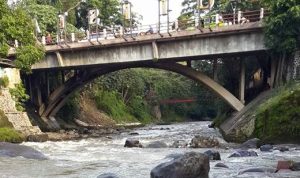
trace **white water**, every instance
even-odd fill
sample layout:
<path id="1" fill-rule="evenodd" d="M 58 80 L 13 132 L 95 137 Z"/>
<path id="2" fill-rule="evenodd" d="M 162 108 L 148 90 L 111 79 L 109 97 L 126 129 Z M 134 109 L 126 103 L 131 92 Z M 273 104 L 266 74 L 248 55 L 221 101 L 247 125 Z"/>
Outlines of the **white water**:
<path id="1" fill-rule="evenodd" d="M 44 178 L 63 178 L 67 177 L 74 178 L 95 178 L 99 175 L 105 173 L 113 173 L 117 175 L 121 178 L 146 178 L 150 177 L 150 170 L 160 163 L 167 161 L 166 156 L 173 153 L 182 153 L 190 151 L 203 152 L 209 149 L 173 148 L 163 148 L 159 149 L 141 148 L 123 148 L 126 138 L 138 138 L 143 145 L 153 141 L 163 141 L 170 145 L 176 140 L 183 140 L 190 141 L 194 135 L 222 137 L 216 130 L 207 128 L 208 122 L 192 122 L 172 125 L 147 127 L 134 130 L 140 134 L 135 136 L 128 135 L 128 133 L 112 136 L 112 139 L 103 138 L 93 139 L 86 139 L 78 141 L 51 142 L 39 143 L 24 143 L 24 145 L 31 146 L 45 154 L 50 160 L 41 161 L 26 159 L 21 157 L 13 158 L 6 158 L 0 157 L 0 177 L 33 178 L 37 177 Z M 300 151 L 290 148 L 291 151 L 285 152 L 274 151 L 269 153 L 263 153 L 256 149 L 260 157 L 232 158 L 227 157 L 235 150 L 231 149 L 217 149 L 221 154 L 222 161 L 210 161 L 210 178 L 225 178 L 240 177 L 254 178 L 283 177 L 300 178 L 300 172 L 287 172 L 271 174 L 263 173 L 256 173 L 237 175 L 241 170 L 254 167 L 265 167 L 276 168 L 277 160 L 289 160 L 300 161 Z M 215 168 L 214 165 L 219 162 L 225 163 L 230 168 Z M 161 128 L 168 128 L 171 130 L 161 130 Z"/>

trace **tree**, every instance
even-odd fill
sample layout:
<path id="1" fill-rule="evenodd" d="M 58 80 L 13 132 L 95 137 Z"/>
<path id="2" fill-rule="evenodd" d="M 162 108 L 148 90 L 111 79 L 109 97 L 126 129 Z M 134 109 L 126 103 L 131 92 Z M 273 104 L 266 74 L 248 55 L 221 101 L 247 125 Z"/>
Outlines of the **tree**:
<path id="1" fill-rule="evenodd" d="M 17 4 L 12 7 L 9 7 L 6 0 L 0 0 L 0 57 L 6 58 L 9 48 L 14 46 L 16 40 L 17 42 L 18 40 L 19 46 L 16 50 L 17 53 L 15 63 L 17 67 L 29 73 L 32 65 L 42 58 L 44 54 L 42 46 L 38 44 L 36 39 L 34 35 L 34 25 L 30 17 L 24 10 L 21 6 Z"/>
<path id="2" fill-rule="evenodd" d="M 296 49 L 300 47 L 300 0 L 263 0 L 268 9 L 270 13 L 265 22 L 265 42 L 267 46 L 273 50 L 273 56 L 276 56 L 278 59 L 278 64 L 276 79 L 275 83 L 278 85 L 281 85 L 283 81 L 289 80 L 288 73 L 288 69 L 291 65 L 290 66 L 291 61 L 291 57 Z"/>

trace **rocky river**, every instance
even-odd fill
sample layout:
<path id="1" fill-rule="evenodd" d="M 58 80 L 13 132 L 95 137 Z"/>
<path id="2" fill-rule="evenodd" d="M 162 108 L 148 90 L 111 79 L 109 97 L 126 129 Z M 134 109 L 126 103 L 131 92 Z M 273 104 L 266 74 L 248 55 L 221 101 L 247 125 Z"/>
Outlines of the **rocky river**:
<path id="1" fill-rule="evenodd" d="M 132 130 L 131 132 L 125 132 L 118 135 L 111 135 L 99 138 L 90 138 L 72 141 L 48 142 L 39 143 L 29 142 L 23 143 L 23 145 L 29 146 L 43 153 L 49 159 L 43 160 L 28 159 L 21 157 L 0 157 L 0 178 L 10 177 L 15 178 L 33 178 L 37 177 L 44 178 L 82 178 L 95 178 L 102 174 L 108 173 L 113 174 L 121 178 L 146 178 L 150 177 L 150 171 L 156 166 L 171 159 L 168 155 L 176 155 L 191 151 L 198 152 L 204 152 L 208 150 L 215 150 L 219 152 L 221 156 L 221 160 L 216 161 L 214 160 L 210 161 L 210 168 L 209 177 L 212 178 L 267 178 L 271 177 L 286 178 L 300 178 L 300 171 L 282 170 L 276 173 L 266 172 L 261 173 L 257 172 L 242 173 L 242 171 L 252 168 L 257 168 L 262 169 L 269 168 L 276 169 L 277 162 L 281 160 L 292 160 L 300 163 L 300 145 L 288 145 L 289 151 L 282 152 L 278 150 L 267 152 L 262 152 L 258 149 L 250 149 L 256 152 L 258 156 L 248 157 L 229 157 L 235 150 L 236 144 L 225 143 L 217 129 L 208 128 L 209 122 L 190 122 L 170 125 L 149 126 Z M 155 148 L 128 148 L 124 147 L 125 140 L 129 138 L 139 140 L 141 144 L 145 146 L 154 141 L 161 141 L 170 146 L 176 141 L 182 144 L 189 143 L 195 135 L 199 135 L 207 137 L 214 137 L 221 143 L 219 148 Z M 218 163 L 224 163 L 228 168 L 214 167 Z"/>

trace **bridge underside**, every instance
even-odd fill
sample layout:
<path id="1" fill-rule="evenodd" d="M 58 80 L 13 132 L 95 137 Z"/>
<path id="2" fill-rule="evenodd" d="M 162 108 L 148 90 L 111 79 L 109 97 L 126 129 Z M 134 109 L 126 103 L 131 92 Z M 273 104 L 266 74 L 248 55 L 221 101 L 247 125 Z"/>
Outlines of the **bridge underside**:
<path id="1" fill-rule="evenodd" d="M 244 106 L 243 102 L 238 99 L 232 94 L 222 86 L 206 75 L 199 71 L 197 71 L 192 68 L 188 66 L 182 65 L 175 62 L 155 62 L 149 61 L 151 62 L 128 63 L 115 65 L 106 65 L 94 68 L 90 68 L 80 69 L 76 70 L 71 73 L 66 73 L 62 72 L 62 80 L 61 84 L 56 87 L 54 91 L 50 91 L 49 86 L 49 77 L 45 71 L 35 71 L 32 75 L 28 77 L 27 84 L 29 87 L 31 99 L 32 101 L 38 109 L 38 113 L 48 125 L 52 125 L 48 122 L 53 122 L 53 119 L 56 114 L 63 106 L 68 99 L 74 92 L 79 90 L 82 87 L 96 78 L 105 74 L 124 69 L 131 68 L 136 68 L 140 67 L 147 68 L 153 68 L 166 70 L 181 74 L 195 81 L 203 84 L 206 86 L 218 96 L 225 101 L 235 110 L 240 111 Z M 56 124 L 52 124 L 53 128 L 54 129 Z M 52 117 L 52 121 L 48 119 Z"/>

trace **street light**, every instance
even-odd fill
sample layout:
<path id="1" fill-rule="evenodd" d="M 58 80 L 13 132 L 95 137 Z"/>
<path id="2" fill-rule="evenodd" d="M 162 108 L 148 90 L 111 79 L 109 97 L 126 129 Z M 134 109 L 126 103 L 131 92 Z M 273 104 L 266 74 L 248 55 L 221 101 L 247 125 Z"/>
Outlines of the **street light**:
<path id="1" fill-rule="evenodd" d="M 237 2 L 238 4 L 237 0 L 230 0 L 230 4 L 232 8 L 233 12 L 233 24 L 236 24 L 235 19 L 236 14 Z"/>
<path id="2" fill-rule="evenodd" d="M 131 36 L 132 38 L 132 3 L 128 0 L 124 0 L 121 2 L 121 6 L 122 10 L 121 8 L 123 19 L 123 35 L 124 33 L 124 29 L 126 26 L 126 20 L 130 20 L 129 21 L 130 24 L 129 24 Z"/>

